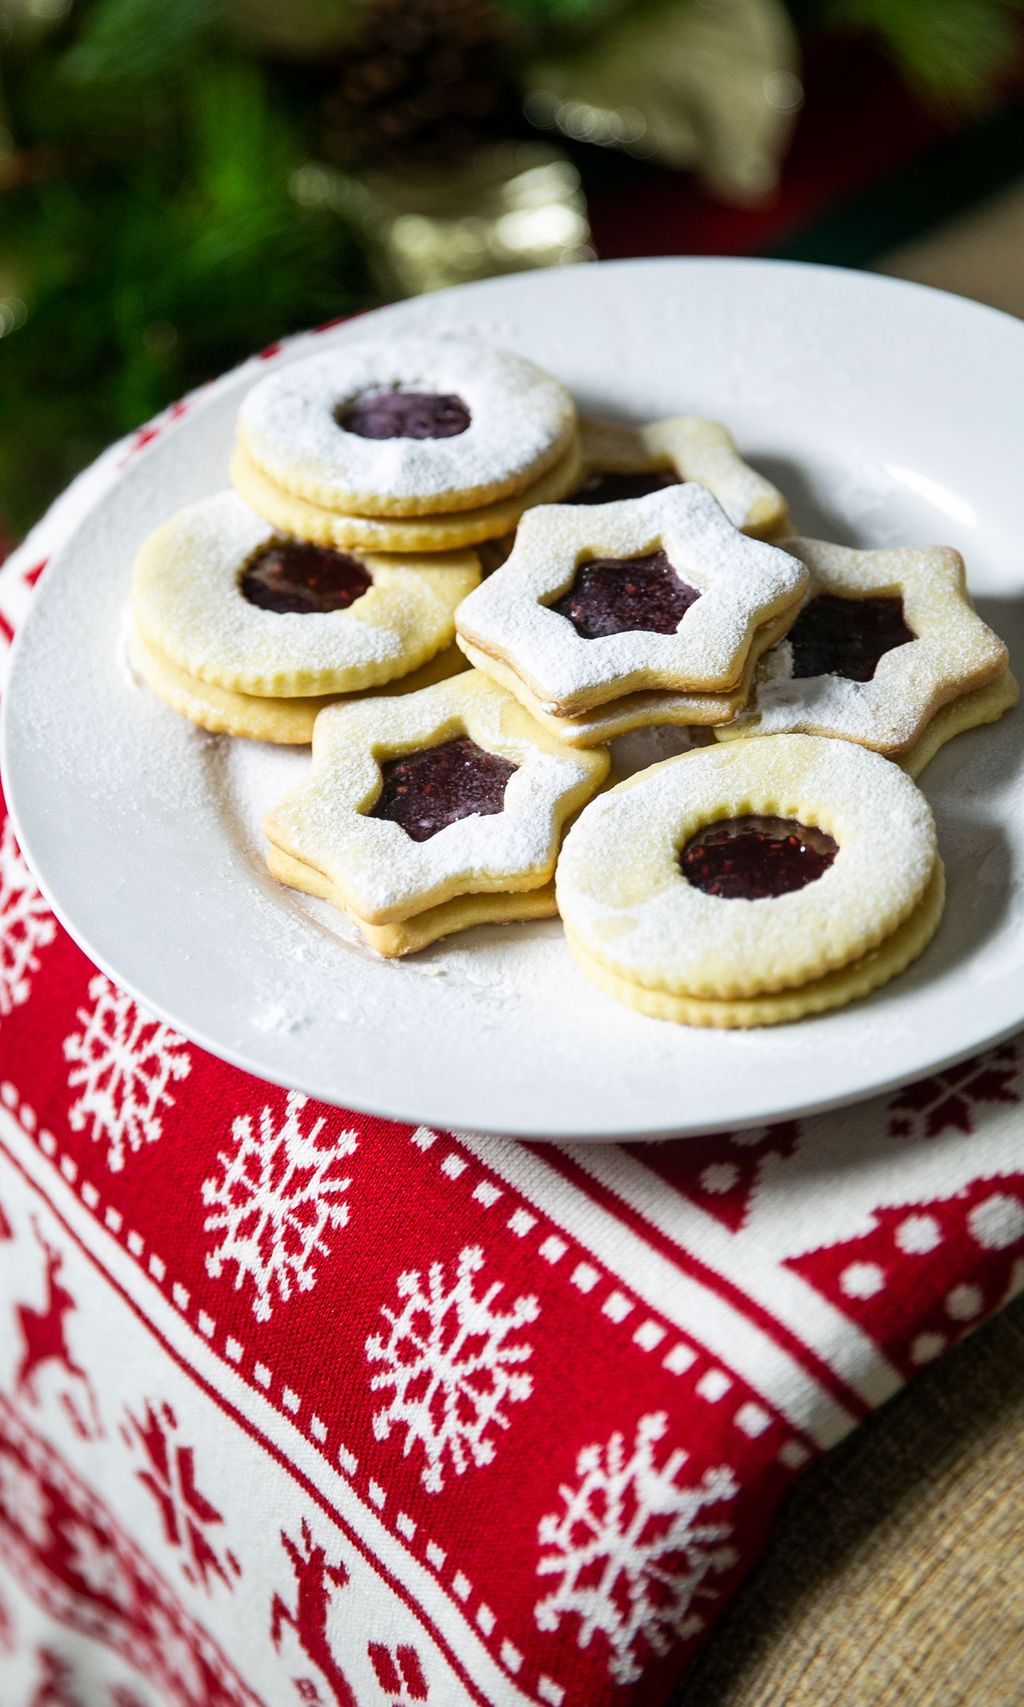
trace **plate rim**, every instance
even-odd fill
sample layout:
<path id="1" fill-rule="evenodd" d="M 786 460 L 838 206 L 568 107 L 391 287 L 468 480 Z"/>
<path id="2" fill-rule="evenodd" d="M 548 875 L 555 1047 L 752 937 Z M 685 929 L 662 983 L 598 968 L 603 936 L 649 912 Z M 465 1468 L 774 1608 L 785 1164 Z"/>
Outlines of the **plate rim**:
<path id="1" fill-rule="evenodd" d="M 678 1124 L 646 1124 L 631 1131 L 618 1120 L 604 1125 L 591 1121 L 579 1128 L 556 1120 L 555 1128 L 453 1119 L 424 1112 L 420 1097 L 415 1108 L 394 1097 L 369 1102 L 346 1092 L 329 1094 L 321 1086 L 298 1083 L 241 1048 L 213 1041 L 200 1028 L 185 1022 L 120 971 L 90 940 L 90 932 L 73 921 L 46 883 L 25 825 L 15 787 L 10 789 L 10 684 L 15 681 L 36 605 L 34 598 L 15 634 L 8 661 L 8 685 L 0 711 L 0 764 L 12 827 L 31 874 L 61 926 L 95 966 L 150 1013 L 209 1054 L 269 1084 L 299 1090 L 339 1107 L 380 1118 L 456 1131 L 485 1129 L 495 1135 L 561 1142 L 634 1142 L 681 1138 L 824 1114 L 881 1096 L 925 1076 L 938 1073 L 1014 1035 L 1024 1023 L 1024 1011 L 999 1028 L 905 1070 L 891 1072 L 833 1096 L 774 1102 L 756 1115 L 738 1121 L 734 1114 L 680 1131 Z M 769 268 L 777 272 L 816 273 L 853 282 L 871 292 L 922 295 L 1013 328 L 1012 337 L 1024 337 L 1024 324 L 1005 311 L 911 281 L 824 264 L 755 257 L 656 257 L 635 257 L 601 264 L 601 271 L 653 267 L 689 271 L 723 268 L 738 272 Z M 216 405 L 220 395 L 260 361 L 253 355 L 189 396 L 196 410 Z M 118 485 L 123 477 L 118 470 L 85 507 L 49 558 L 57 562 L 72 545 L 81 525 Z M 300 357 L 310 340 L 326 329 L 318 329 L 283 340 L 286 356 Z M 350 320 L 375 319 L 407 304 L 390 304 Z M 596 268 L 590 263 L 556 270 L 561 274 L 592 275 Z M 120 447 L 112 446 L 77 478 L 85 479 Z M 452 288 L 462 294 L 499 282 L 487 280 Z M 511 275 L 517 282 L 542 283 L 545 274 Z M 135 434 L 119 443 L 128 446 Z M 166 410 L 154 420 L 167 419 Z"/>

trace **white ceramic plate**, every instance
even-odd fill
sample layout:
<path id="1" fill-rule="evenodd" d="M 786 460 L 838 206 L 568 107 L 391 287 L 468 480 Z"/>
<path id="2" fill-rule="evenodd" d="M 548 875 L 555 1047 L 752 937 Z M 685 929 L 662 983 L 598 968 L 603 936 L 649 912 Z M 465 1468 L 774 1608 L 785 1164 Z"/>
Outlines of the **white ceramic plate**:
<path id="1" fill-rule="evenodd" d="M 927 1073 L 1024 1024 L 1022 714 L 954 741 L 925 772 L 950 883 L 945 919 L 933 945 L 909 973 L 865 1003 L 797 1025 L 743 1034 L 694 1031 L 642 1018 L 600 994 L 574 969 L 557 924 L 474 930 L 405 963 L 385 963 L 362 951 L 331 909 L 276 886 L 263 871 L 259 818 L 305 764 L 306 755 L 203 735 L 134 684 L 119 657 L 119 639 L 134 553 L 148 531 L 177 507 L 225 485 L 235 409 L 255 375 L 252 366 L 221 381 L 129 467 L 52 562 L 16 646 L 4 717 L 4 776 L 19 838 L 53 909 L 90 956 L 148 1006 L 208 1050 L 261 1076 L 349 1107 L 440 1126 L 556 1138 L 656 1137 L 740 1126 L 834 1106 Z M 960 300 L 872 276 L 761 261 L 667 260 L 581 268 L 494 281 L 398 306 L 325 335 L 320 345 L 398 330 L 468 330 L 532 357 L 568 382 L 586 410 L 640 419 L 689 410 L 727 421 L 747 455 L 788 492 L 800 531 L 860 546 L 949 542 L 965 553 L 979 607 L 1019 657 L 1024 630 L 1020 460 L 1024 325 Z M 307 353 L 302 340 L 283 359 Z"/>

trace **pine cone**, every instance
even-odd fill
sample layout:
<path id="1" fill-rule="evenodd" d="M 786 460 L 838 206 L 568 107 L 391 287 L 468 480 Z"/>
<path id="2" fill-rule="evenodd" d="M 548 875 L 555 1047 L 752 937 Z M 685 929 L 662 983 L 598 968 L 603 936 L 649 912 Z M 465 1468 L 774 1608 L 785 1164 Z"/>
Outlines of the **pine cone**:
<path id="1" fill-rule="evenodd" d="M 508 66 L 508 40 L 505 22 L 490 0 L 369 0 L 365 23 L 347 53 L 337 87 L 326 103 L 324 149 L 334 159 L 345 164 L 381 164 L 451 158 L 514 124 L 515 102 Z"/>

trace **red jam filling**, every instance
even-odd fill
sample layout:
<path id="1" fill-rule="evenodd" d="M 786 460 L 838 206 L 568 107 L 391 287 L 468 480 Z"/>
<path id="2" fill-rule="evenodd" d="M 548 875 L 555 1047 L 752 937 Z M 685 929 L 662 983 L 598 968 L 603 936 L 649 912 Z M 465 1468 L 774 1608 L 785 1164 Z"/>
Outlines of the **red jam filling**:
<path id="1" fill-rule="evenodd" d="M 367 439 L 381 440 L 399 438 L 419 440 L 446 438 L 459 435 L 467 429 L 471 420 L 470 411 L 458 395 L 395 391 L 388 391 L 360 398 L 336 412 L 335 419 L 345 431 Z"/>
<path id="2" fill-rule="evenodd" d="M 490 815 L 502 812 L 506 785 L 518 766 L 479 747 L 470 737 L 461 736 L 439 745 L 390 760 L 381 765 L 383 787 L 368 816 L 397 822 L 414 841 L 425 841 L 448 825 L 473 814 Z"/>
<path id="3" fill-rule="evenodd" d="M 637 499 L 679 483 L 678 476 L 663 470 L 639 472 L 596 472 L 591 474 L 578 489 L 561 501 L 569 504 L 590 505 Z"/>
<path id="4" fill-rule="evenodd" d="M 799 889 L 819 878 L 831 865 L 839 848 L 834 839 L 826 833 L 791 819 L 747 816 L 710 824 L 687 843 L 679 859 L 685 880 L 708 894 L 724 898 L 753 900 L 778 896 Z"/>
<path id="5" fill-rule="evenodd" d="M 569 590 L 549 607 L 569 620 L 582 638 L 590 639 L 622 632 L 642 630 L 665 634 L 675 633 L 684 615 L 701 594 L 681 579 L 662 549 L 653 553 L 628 559 L 596 559 L 581 565 Z"/>
<path id="6" fill-rule="evenodd" d="M 882 655 L 917 638 L 905 621 L 901 597 L 885 595 L 857 598 L 821 593 L 805 606 L 787 637 L 792 649 L 794 679 L 830 674 L 857 681 L 871 681 Z"/>
<path id="7" fill-rule="evenodd" d="M 242 576 L 241 591 L 249 602 L 263 609 L 275 612 L 323 613 L 347 608 L 365 593 L 372 584 L 371 574 L 358 559 L 348 554 L 300 541 L 281 541 L 267 547 L 249 561 Z"/>

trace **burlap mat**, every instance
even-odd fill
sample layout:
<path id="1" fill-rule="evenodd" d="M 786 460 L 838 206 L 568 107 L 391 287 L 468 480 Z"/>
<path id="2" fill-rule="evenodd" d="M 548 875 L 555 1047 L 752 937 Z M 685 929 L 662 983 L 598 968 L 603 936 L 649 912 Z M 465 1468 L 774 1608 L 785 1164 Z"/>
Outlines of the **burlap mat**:
<path id="1" fill-rule="evenodd" d="M 869 1420 L 798 1485 L 763 1559 L 687 1675 L 674 1707 L 1022 1707 L 1024 1695 L 1024 1299 L 951 1352 Z"/>

